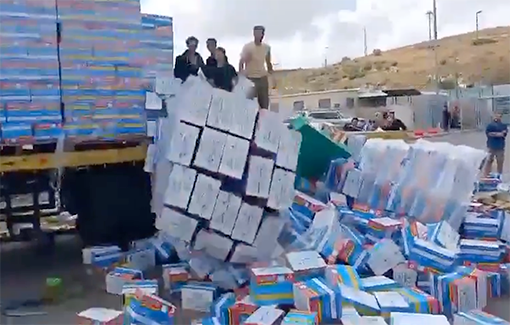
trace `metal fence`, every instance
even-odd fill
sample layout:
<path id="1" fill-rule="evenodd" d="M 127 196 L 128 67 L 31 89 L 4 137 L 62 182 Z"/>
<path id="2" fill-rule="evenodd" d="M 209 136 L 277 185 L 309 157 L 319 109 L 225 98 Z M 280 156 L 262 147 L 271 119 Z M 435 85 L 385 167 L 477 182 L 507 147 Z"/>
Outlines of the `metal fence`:
<path id="1" fill-rule="evenodd" d="M 448 96 L 444 94 L 426 93 L 416 96 L 411 96 L 395 97 L 389 98 L 387 106 L 393 111 L 397 112 L 397 117 L 404 115 L 405 116 L 409 115 L 409 118 L 405 120 L 410 129 L 419 130 L 426 130 L 439 127 L 442 121 L 442 111 L 445 105 L 448 101 Z"/>
<path id="2" fill-rule="evenodd" d="M 494 88 L 491 86 L 477 86 L 470 88 L 459 88 L 447 91 L 449 99 L 449 106 L 452 113 L 457 113 L 460 120 L 460 127 L 463 129 L 484 129 L 487 124 L 491 121 L 492 111 L 492 100 L 490 99 L 494 94 Z"/>
<path id="3" fill-rule="evenodd" d="M 399 107 L 410 111 L 412 115 L 411 122 L 412 128 L 416 130 L 424 130 L 441 127 L 443 126 L 443 112 L 446 105 L 450 111 L 452 120 L 452 125 L 457 128 L 466 129 L 484 129 L 486 125 L 491 119 L 493 107 L 493 100 L 483 97 L 488 93 L 481 93 L 473 91 L 458 91 L 456 92 L 442 92 L 438 93 L 432 92 L 423 92 L 421 95 L 408 97 L 391 98 L 389 103 L 392 107 Z M 510 122 L 510 109 L 508 116 Z"/>

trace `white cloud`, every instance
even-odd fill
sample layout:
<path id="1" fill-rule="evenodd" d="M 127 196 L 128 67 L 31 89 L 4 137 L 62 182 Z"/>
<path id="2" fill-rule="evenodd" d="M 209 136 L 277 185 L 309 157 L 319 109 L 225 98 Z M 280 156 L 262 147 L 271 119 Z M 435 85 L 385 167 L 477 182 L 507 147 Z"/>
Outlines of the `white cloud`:
<path id="1" fill-rule="evenodd" d="M 236 62 L 243 44 L 251 40 L 253 25 L 265 25 L 267 42 L 272 46 L 274 60 L 283 68 L 290 68 L 320 66 L 327 56 L 329 62 L 337 62 L 344 56 L 354 57 L 363 55 L 363 27 L 366 27 L 369 51 L 375 48 L 388 49 L 419 42 L 428 39 L 428 21 L 425 13 L 432 8 L 432 0 L 411 1 L 407 0 L 260 0 L 188 0 L 182 1 L 142 0 L 142 12 L 174 16 L 175 51 L 180 54 L 185 48 L 184 40 L 192 34 L 201 40 L 200 49 L 205 56 L 205 38 L 214 37 L 226 49 L 232 62 Z M 479 10 L 483 11 L 480 17 L 480 28 L 510 25 L 510 0 L 437 0 L 438 14 L 438 35 L 442 37 L 473 31 L 475 27 L 475 13 Z"/>

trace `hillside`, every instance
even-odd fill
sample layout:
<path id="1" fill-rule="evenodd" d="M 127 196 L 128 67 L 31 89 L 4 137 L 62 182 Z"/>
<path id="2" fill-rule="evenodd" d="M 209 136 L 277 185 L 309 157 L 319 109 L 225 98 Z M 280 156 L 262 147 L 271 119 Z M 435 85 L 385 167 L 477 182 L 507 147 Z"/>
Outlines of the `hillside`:
<path id="1" fill-rule="evenodd" d="M 346 57 L 340 62 L 324 68 L 284 70 L 274 72 L 280 93 L 298 93 L 302 92 L 344 88 L 353 88 L 368 85 L 378 85 L 391 88 L 414 87 L 420 89 L 433 89 L 435 84 L 434 79 L 436 74 L 434 48 L 433 43 L 429 41 L 386 51 L 374 50 L 372 54 L 365 57 L 351 59 Z M 439 39 L 436 47 L 437 55 L 437 74 L 441 81 L 440 86 L 446 89 L 454 87 L 456 83 L 469 85 L 481 81 L 490 84 L 499 84 L 510 83 L 510 26 L 480 30 L 478 40 L 474 32 Z"/>

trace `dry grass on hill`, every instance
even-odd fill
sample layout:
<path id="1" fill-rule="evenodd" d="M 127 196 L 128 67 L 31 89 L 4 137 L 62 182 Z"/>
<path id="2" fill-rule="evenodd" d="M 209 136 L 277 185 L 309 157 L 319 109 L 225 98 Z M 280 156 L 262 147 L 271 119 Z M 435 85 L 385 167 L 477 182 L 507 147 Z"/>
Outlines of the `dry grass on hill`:
<path id="1" fill-rule="evenodd" d="M 353 59 L 345 57 L 342 61 L 325 68 L 287 70 L 275 71 L 279 91 L 283 93 L 295 93 L 333 89 L 361 87 L 368 84 L 384 86 L 390 88 L 414 87 L 420 89 L 432 88 L 435 83 L 433 78 L 436 74 L 434 48 L 429 41 L 386 51 L 374 50 L 372 54 L 367 56 Z M 499 84 L 510 83 L 510 26 L 480 30 L 478 40 L 473 32 L 440 39 L 436 48 L 437 54 L 437 73 L 440 77 L 442 88 L 451 88 L 456 84 L 455 80 L 463 84 L 470 84 L 481 81 L 490 84 Z"/>

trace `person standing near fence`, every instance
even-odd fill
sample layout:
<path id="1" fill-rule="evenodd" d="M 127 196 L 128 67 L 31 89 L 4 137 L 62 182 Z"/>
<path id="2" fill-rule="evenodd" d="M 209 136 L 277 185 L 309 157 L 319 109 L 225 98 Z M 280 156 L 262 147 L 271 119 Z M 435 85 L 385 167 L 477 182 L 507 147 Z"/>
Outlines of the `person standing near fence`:
<path id="1" fill-rule="evenodd" d="M 494 160 L 496 160 L 497 169 L 497 173 L 501 175 L 503 172 L 503 168 L 505 153 L 506 138 L 508 131 L 507 125 L 503 123 L 502 124 L 501 115 L 496 113 L 493 117 L 493 121 L 487 125 L 486 130 L 487 142 L 488 154 L 487 159 L 485 165 L 485 175 L 487 176 L 490 174 Z"/>
<path id="2" fill-rule="evenodd" d="M 448 130 L 449 132 L 451 121 L 451 114 L 447 103 L 445 103 L 443 108 L 442 115 L 442 122 L 443 130 L 447 132 Z"/>
<path id="3" fill-rule="evenodd" d="M 269 109 L 269 83 L 268 74 L 273 74 L 273 67 L 271 61 L 271 51 L 270 46 L 263 41 L 265 34 L 265 28 L 262 26 L 255 26 L 253 32 L 254 40 L 243 47 L 239 64 L 239 73 L 244 75 L 254 83 L 255 89 L 255 94 L 258 100 L 259 105 L 261 109 Z"/>

